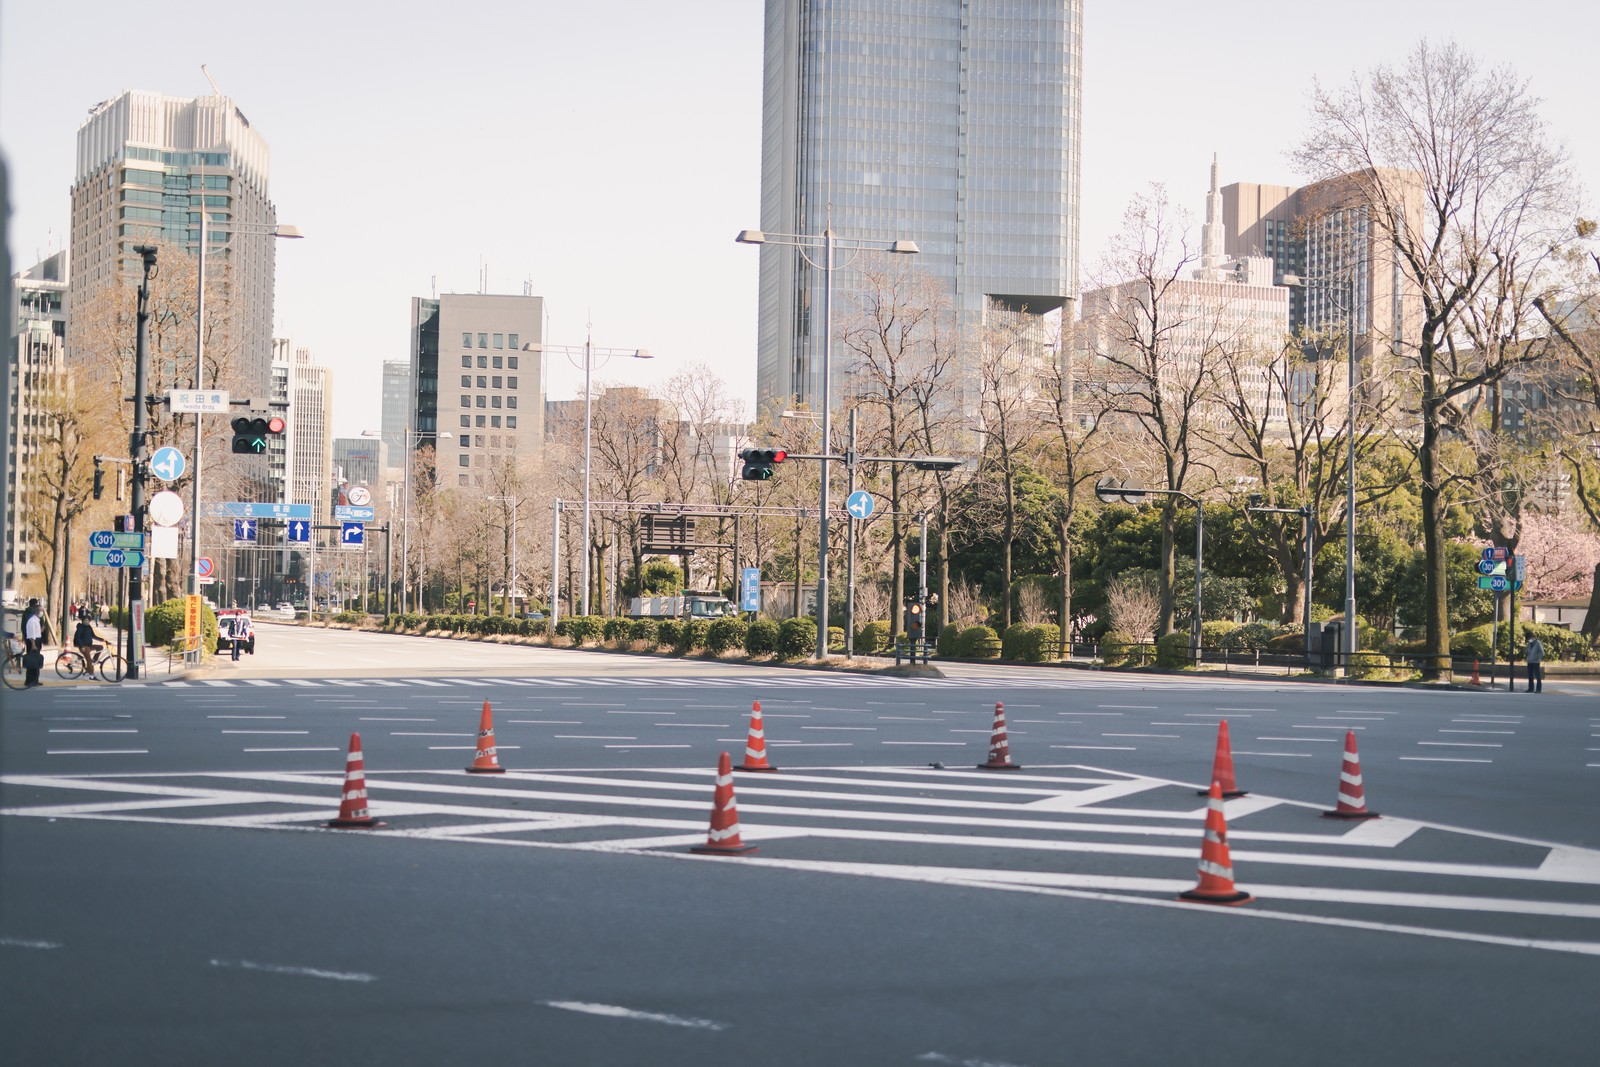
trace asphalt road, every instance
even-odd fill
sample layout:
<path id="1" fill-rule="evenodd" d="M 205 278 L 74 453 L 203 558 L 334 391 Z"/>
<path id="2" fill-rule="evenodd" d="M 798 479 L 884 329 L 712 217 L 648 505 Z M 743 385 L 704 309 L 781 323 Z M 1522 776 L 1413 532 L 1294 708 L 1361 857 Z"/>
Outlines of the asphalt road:
<path id="1" fill-rule="evenodd" d="M 257 658 L 179 683 L 7 693 L 0 741 L 0 1025 L 19 1062 L 235 1063 L 811 1063 L 1043 1065 L 1065 1063 L 1571 1062 L 1590 1055 L 1600 1034 L 1591 1009 L 1600 974 L 1600 834 L 1593 818 L 1600 726 L 1593 688 L 1557 683 L 1541 697 L 960 667 L 945 681 L 910 681 L 264 627 Z M 1221 719 L 1227 719 L 1242 798 L 1226 803 L 1235 877 L 1258 900 L 1237 910 L 1173 902 L 1197 877 L 1205 784 Z M 774 775 L 735 775 L 741 828 L 755 855 L 703 858 L 717 752 L 743 753 L 751 701 L 760 699 Z M 377 831 L 331 831 L 350 733 L 360 731 Z M 1383 820 L 1330 821 L 1346 732 L 1358 737 L 1367 801 Z M 483 700 L 491 701 L 504 776 L 467 776 Z M 1015 772 L 983 772 L 996 700 L 1004 700 Z"/>

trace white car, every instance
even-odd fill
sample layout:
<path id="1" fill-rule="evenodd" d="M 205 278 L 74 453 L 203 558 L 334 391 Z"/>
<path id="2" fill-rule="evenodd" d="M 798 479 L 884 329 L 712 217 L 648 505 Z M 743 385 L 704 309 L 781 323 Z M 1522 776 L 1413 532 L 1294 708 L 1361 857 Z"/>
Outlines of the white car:
<path id="1" fill-rule="evenodd" d="M 275 610 L 279 613 L 283 615 L 292 617 L 296 612 L 289 602 L 280 602 L 275 606 Z"/>

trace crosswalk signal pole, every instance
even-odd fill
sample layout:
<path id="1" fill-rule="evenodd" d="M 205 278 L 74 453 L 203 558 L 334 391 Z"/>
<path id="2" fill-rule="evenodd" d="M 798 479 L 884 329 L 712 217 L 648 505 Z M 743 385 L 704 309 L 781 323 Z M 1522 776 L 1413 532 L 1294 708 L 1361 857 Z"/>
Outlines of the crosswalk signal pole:
<path id="1" fill-rule="evenodd" d="M 150 280 L 156 270 L 157 248 L 149 245 L 137 245 L 133 250 L 142 257 L 143 273 L 137 293 L 136 333 L 133 431 L 130 446 L 133 478 L 131 506 L 134 532 L 143 532 L 145 523 L 146 440 L 148 435 L 148 339 Z M 140 678 L 143 638 L 143 568 L 129 568 L 129 622 L 126 662 L 128 679 Z"/>

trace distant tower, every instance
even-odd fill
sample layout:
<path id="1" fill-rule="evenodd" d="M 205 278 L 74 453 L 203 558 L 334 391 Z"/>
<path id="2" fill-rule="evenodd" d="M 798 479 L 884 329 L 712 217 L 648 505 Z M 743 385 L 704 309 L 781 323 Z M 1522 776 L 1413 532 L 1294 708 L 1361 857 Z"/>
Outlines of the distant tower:
<path id="1" fill-rule="evenodd" d="M 1226 231 L 1223 220 L 1223 199 L 1219 182 L 1219 168 L 1217 156 L 1214 154 L 1210 172 L 1210 185 L 1206 203 L 1206 217 L 1202 229 L 1202 269 L 1209 275 L 1223 265 L 1228 258 L 1225 250 L 1226 240 Z"/>

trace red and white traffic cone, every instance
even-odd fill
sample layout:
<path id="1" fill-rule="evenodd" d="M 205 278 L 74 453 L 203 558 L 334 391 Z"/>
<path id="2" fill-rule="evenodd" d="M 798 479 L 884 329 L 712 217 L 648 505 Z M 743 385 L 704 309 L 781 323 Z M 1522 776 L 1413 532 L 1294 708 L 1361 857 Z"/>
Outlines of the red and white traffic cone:
<path id="1" fill-rule="evenodd" d="M 731 763 L 728 753 L 724 752 L 720 754 L 708 840 L 704 846 L 691 846 L 690 851 L 695 853 L 719 855 L 730 855 L 757 852 L 757 846 L 742 845 L 735 799 Z"/>
<path id="2" fill-rule="evenodd" d="M 367 794 L 364 775 L 364 761 L 359 733 L 353 733 L 350 739 L 345 779 L 341 795 L 341 802 L 338 816 L 326 824 L 329 828 L 373 828 L 386 825 L 369 814 L 367 807 Z"/>
<path id="3" fill-rule="evenodd" d="M 1022 770 L 1021 765 L 1013 763 L 1011 759 L 1003 703 L 996 702 L 987 763 L 977 765 L 978 769 L 1005 770 Z"/>
<path id="4" fill-rule="evenodd" d="M 736 769 L 744 771 L 775 772 L 777 768 L 769 764 L 767 759 L 761 706 L 759 701 L 753 701 L 747 741 L 743 763 Z"/>
<path id="5" fill-rule="evenodd" d="M 1231 799 L 1246 795 L 1246 791 L 1238 789 L 1236 785 L 1228 724 L 1226 719 L 1219 721 L 1219 727 L 1211 779 L 1215 783 L 1220 783 L 1223 797 Z M 1205 796 L 1209 794 L 1209 790 L 1200 790 L 1197 795 Z"/>
<path id="6" fill-rule="evenodd" d="M 1364 790 L 1356 739 L 1354 731 L 1349 730 L 1346 737 L 1336 810 L 1321 812 L 1324 817 L 1354 820 L 1382 817 L 1377 813 L 1369 811 L 1365 805 Z"/>
<path id="7" fill-rule="evenodd" d="M 485 700 L 481 714 L 476 751 L 473 763 L 466 770 L 470 773 L 488 773 L 493 774 L 504 773 L 504 768 L 499 764 L 490 702 Z"/>
<path id="8" fill-rule="evenodd" d="M 1233 879 L 1221 785 L 1214 780 L 1209 791 L 1208 809 L 1198 871 L 1197 887 L 1179 894 L 1177 900 L 1234 906 L 1254 900 L 1249 893 L 1237 889 Z"/>

